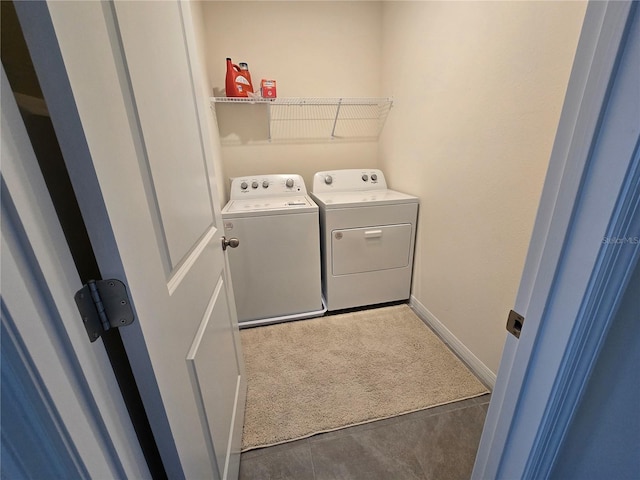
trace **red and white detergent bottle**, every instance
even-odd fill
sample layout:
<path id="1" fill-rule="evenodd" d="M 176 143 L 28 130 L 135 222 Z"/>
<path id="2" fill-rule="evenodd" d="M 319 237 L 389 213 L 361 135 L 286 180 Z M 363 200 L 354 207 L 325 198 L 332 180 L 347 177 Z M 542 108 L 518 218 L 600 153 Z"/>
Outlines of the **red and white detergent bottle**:
<path id="1" fill-rule="evenodd" d="M 246 63 L 240 63 L 239 66 L 232 63 L 231 58 L 226 58 L 226 83 L 225 88 L 227 97 L 247 97 L 249 93 L 253 93 L 253 88 L 249 71 Z"/>

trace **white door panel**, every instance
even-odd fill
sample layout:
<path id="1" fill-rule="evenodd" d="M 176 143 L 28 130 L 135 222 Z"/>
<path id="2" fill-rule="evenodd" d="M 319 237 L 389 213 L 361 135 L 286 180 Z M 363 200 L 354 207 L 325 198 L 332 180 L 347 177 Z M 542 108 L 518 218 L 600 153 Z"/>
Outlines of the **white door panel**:
<path id="1" fill-rule="evenodd" d="M 123 46 L 148 163 L 149 175 L 152 181 L 153 193 L 149 200 L 156 203 L 162 222 L 162 229 L 170 258 L 169 264 L 173 270 L 194 246 L 198 240 L 214 222 L 211 191 L 199 132 L 198 117 L 194 115 L 194 94 L 186 42 L 184 36 L 179 4 L 175 2 L 157 2 L 150 8 L 135 2 L 115 2 L 115 7 L 120 36 Z M 170 118 L 165 115 L 167 111 L 171 112 Z"/>
<path id="2" fill-rule="evenodd" d="M 236 357 L 231 329 L 226 326 L 233 323 L 225 293 L 224 281 L 221 277 L 212 296 L 187 358 L 191 370 L 194 393 L 199 402 L 201 414 L 205 416 L 211 435 L 208 439 L 211 444 L 210 452 L 214 454 L 219 471 L 226 472 L 228 459 L 226 453 L 234 425 L 235 395 L 231 396 L 228 392 L 235 392 L 239 388 L 240 366 L 237 362 L 222 370 L 218 367 Z M 207 405 L 217 405 L 217 415 L 207 414 Z M 215 377 L 216 383 L 205 380 Z"/>
<path id="3" fill-rule="evenodd" d="M 235 308 L 226 282 L 225 259 L 221 246 L 220 218 L 210 146 L 203 143 L 202 108 L 208 101 L 195 86 L 191 68 L 196 67 L 189 2 L 168 2 L 48 2 L 47 7 L 54 38 L 47 38 L 42 21 L 34 33 L 35 64 L 59 134 L 61 147 L 102 274 L 122 280 L 128 285 L 137 319 L 121 332 L 165 467 L 170 478 L 237 478 L 245 383 Z M 68 78 L 69 89 L 59 87 L 60 78 Z M 21 11 L 38 10 L 26 2 Z M 58 54 L 64 63 L 62 71 L 55 61 Z M 47 52 L 58 44 L 60 50 Z M 207 364 L 213 355 L 216 364 Z"/>

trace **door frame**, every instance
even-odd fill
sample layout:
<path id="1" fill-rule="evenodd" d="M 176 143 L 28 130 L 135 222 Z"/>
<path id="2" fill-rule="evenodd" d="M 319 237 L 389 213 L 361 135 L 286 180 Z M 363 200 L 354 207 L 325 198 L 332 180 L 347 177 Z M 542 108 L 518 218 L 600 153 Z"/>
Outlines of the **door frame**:
<path id="1" fill-rule="evenodd" d="M 612 120 L 605 116 L 628 37 L 630 24 L 638 21 L 637 4 L 615 2 L 592 2 L 588 5 L 528 253 L 514 309 L 526 317 L 520 339 L 508 335 L 478 452 L 472 478 L 546 478 L 550 472 L 558 449 L 567 430 L 618 304 L 640 255 L 640 248 L 621 248 L 604 242 L 607 237 L 622 237 L 621 232 L 640 232 L 640 213 L 633 209 L 640 195 L 640 161 L 637 148 L 631 158 L 615 159 L 615 147 L 608 146 L 610 155 L 594 154 L 602 127 Z M 637 142 L 637 132 L 625 132 L 629 141 Z"/>
<path id="2" fill-rule="evenodd" d="M 2 67 L 2 253 L 3 257 L 1 298 L 2 310 L 3 407 L 2 434 L 3 473 L 11 477 L 59 475 L 93 478 L 109 477 L 152 478 L 148 468 L 106 353 L 99 345 L 90 344 L 73 299 L 73 293 L 81 287 L 81 282 L 8 81 Z M 33 448 L 38 448 L 38 455 L 29 455 Z"/>

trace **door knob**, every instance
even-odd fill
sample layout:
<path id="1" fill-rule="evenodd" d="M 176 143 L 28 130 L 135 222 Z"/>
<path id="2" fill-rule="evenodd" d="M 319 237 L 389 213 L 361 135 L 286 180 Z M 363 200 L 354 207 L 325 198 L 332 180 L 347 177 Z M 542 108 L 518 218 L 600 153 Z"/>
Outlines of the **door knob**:
<path id="1" fill-rule="evenodd" d="M 227 249 L 227 247 L 235 248 L 239 246 L 239 242 L 240 243 L 238 239 L 236 237 L 228 239 L 224 236 L 221 237 L 222 247 L 223 251 Z"/>

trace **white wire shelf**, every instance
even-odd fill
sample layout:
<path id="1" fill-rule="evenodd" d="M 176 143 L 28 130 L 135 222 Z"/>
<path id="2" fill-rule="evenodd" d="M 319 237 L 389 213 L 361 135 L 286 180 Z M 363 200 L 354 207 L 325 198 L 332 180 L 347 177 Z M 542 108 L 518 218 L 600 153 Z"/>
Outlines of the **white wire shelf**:
<path id="1" fill-rule="evenodd" d="M 296 142 L 327 140 L 364 141 L 377 139 L 383 127 L 393 103 L 392 99 L 387 97 L 381 98 L 346 98 L 306 97 L 266 99 L 256 98 L 211 97 L 212 105 L 221 104 L 234 104 L 255 105 L 256 115 L 266 115 L 266 129 L 264 133 L 265 141 Z M 256 140 L 256 134 L 244 135 L 239 131 L 242 127 L 237 115 L 250 114 L 249 112 L 229 111 L 221 108 L 216 109 L 222 144 L 241 144 L 243 136 Z M 230 121 L 225 124 L 225 116 L 236 117 L 236 122 Z"/>

